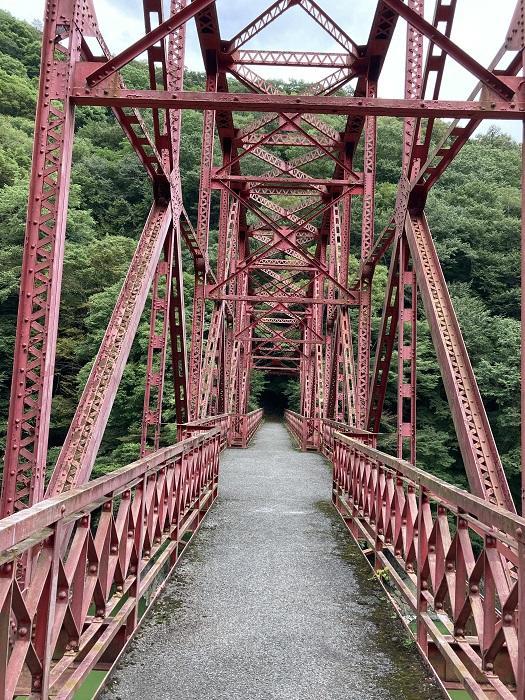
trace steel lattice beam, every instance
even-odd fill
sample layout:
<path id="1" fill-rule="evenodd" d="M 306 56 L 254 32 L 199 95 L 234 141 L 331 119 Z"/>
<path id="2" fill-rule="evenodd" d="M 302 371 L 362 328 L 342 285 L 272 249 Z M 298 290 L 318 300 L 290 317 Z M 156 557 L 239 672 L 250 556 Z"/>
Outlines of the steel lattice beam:
<path id="1" fill-rule="evenodd" d="M 88 84 L 92 85 L 96 85 L 121 69 L 136 58 L 182 26 L 190 19 L 210 5 L 215 1 L 213 0 L 193 0 L 190 4 L 168 18 L 155 28 L 151 30 L 143 37 L 119 54 L 101 65 L 90 74 L 87 78 Z"/>
<path id="2" fill-rule="evenodd" d="M 475 494 L 511 511 L 515 510 L 503 469 L 464 343 L 429 229 L 424 215 L 407 216 L 406 223 L 407 238 L 411 253 L 434 344 L 437 352 L 441 371 L 471 488 Z"/>
<path id="3" fill-rule="evenodd" d="M 99 350 L 47 489 L 47 496 L 59 494 L 85 482 L 89 478 L 116 393 L 146 301 L 157 263 L 162 252 L 172 219 L 170 207 L 155 204 L 152 208 L 144 229 Z"/>
<path id="4" fill-rule="evenodd" d="M 30 187 L 16 336 L 10 406 L 2 489 L 1 515 L 5 516 L 39 501 L 43 497 L 55 358 L 68 196 L 73 141 L 74 111 L 67 85 L 63 84 L 60 93 L 52 93 L 50 78 L 61 69 L 70 77 L 75 63 L 80 58 L 81 36 L 78 27 L 85 15 L 78 2 L 65 9 L 64 4 L 49 3 L 47 19 L 44 29 L 32 170 Z M 66 28 L 70 35 L 70 50 L 55 50 L 56 40 L 62 28 Z"/>
<path id="5" fill-rule="evenodd" d="M 352 115 L 358 117 L 375 116 L 437 118 L 452 119 L 490 119 L 515 120 L 525 113 L 525 101 L 520 93 L 513 101 L 503 99 L 492 92 L 485 93 L 483 101 L 435 100 L 416 101 L 407 99 L 367 98 L 340 96 L 300 96 L 241 93 L 203 92 L 178 92 L 138 90 L 98 87 L 90 89 L 84 86 L 78 76 L 71 98 L 76 104 L 115 107 L 128 107 L 209 110 L 214 109 L 225 111 L 284 113 Z M 331 130 L 327 124 L 326 131 Z"/>
<path id="6" fill-rule="evenodd" d="M 351 57 L 348 53 L 335 53 L 288 51 L 239 50 L 232 53 L 229 57 L 232 62 L 237 65 L 258 65 L 316 67 L 324 67 L 328 68 L 345 67 L 349 66 L 353 61 Z"/>
<path id="7" fill-rule="evenodd" d="M 42 682 L 45 697 L 60 631 L 70 636 L 66 611 L 80 589 L 90 592 L 82 603 L 86 629 L 93 630 L 99 617 L 110 630 L 133 630 L 137 622 L 136 605 L 121 628 L 100 609 L 90 616 L 90 594 L 108 604 L 118 568 L 110 542 L 134 536 L 122 569 L 141 584 L 132 551 L 148 559 L 161 520 L 171 528 L 169 557 L 176 561 L 183 528 L 216 498 L 218 445 L 246 446 L 261 416 L 248 411 L 252 370 L 299 378 L 301 411 L 286 418 L 302 449 L 322 449 L 334 462 L 334 501 L 357 538 L 371 543 L 376 566 L 394 571 L 386 548 L 406 570 L 401 591 L 417 614 L 416 633 L 420 650 L 432 661 L 431 639 L 472 695 L 483 697 L 480 678 L 502 697 L 525 698 L 525 671 L 520 663 L 525 645 L 523 534 L 459 327 L 424 213 L 427 193 L 485 119 L 525 120 L 525 94 L 522 82 L 525 2 L 520 0 L 500 51 L 486 68 L 450 39 L 457 0 L 436 0 L 433 22 L 425 20 L 423 0 L 378 0 L 366 44 L 359 47 L 315 0 L 277 0 L 228 41 L 220 36 L 216 0 L 171 0 L 169 18 L 164 19 L 162 0 L 143 0 L 145 35 L 112 58 L 98 29 L 91 0 L 47 0 L 44 39 L 1 505 L 2 516 L 30 506 L 43 497 L 75 111 L 77 104 L 111 108 L 152 183 L 153 204 L 47 490 L 52 497 L 88 481 L 149 292 L 152 298 L 141 447 L 149 456 L 122 472 L 15 518 L 4 539 L 28 552 L 3 571 L 7 603 L 2 665 L 9 696 L 27 694 L 27 680 Z M 428 321 L 473 497 L 416 470 L 416 334 L 418 289 Z M 402 161 L 395 210 L 385 229 L 375 237 L 377 116 L 404 118 Z M 343 50 L 322 52 L 280 49 L 266 50 L 246 45 L 291 8 L 307 21 L 315 21 Z M 183 109 L 203 111 L 199 198 L 196 222 L 192 222 L 183 205 L 180 144 Z M 377 87 L 398 21 L 406 25 L 405 91 L 398 98 L 378 98 Z M 171 353 L 178 435 L 206 431 L 190 445 L 158 450 L 168 349 Z M 310 82 L 300 94 L 284 94 L 251 68 L 258 65 L 330 69 L 325 78 Z M 397 459 L 374 449 L 385 405 L 389 372 L 397 369 Z M 204 91 L 183 90 L 186 22 L 194 19 L 207 80 Z M 391 249 L 391 260 L 374 363 L 370 372 L 372 299 L 375 265 Z M 466 101 L 440 99 L 445 66 L 453 60 L 480 81 Z M 34 596 L 41 607 L 32 612 L 32 655 L 8 652 L 21 611 Z M 181 243 L 189 249 L 195 280 L 190 345 L 187 349 Z M 118 71 L 145 52 L 150 86 L 145 90 L 128 90 Z M 355 197 L 363 197 L 358 274 L 350 280 L 352 206 Z M 444 638 L 428 613 L 429 604 L 437 611 L 450 606 L 453 632 Z M 182 505 L 177 487 L 196 477 L 210 488 Z M 85 555 L 74 581 L 64 585 L 70 560 L 61 561 L 66 542 L 75 556 Z M 433 146 L 436 118 L 454 119 L 442 140 Z M 483 554 L 476 564 L 467 531 L 483 536 Z M 97 542 L 89 540 L 89 511 L 98 508 Z M 210 228 L 218 229 L 216 268 L 210 260 Z M 346 116 L 344 130 L 329 124 L 322 115 Z M 18 687 L 14 664 L 26 665 L 24 687 Z M 357 79 L 353 94 L 333 94 L 353 78 Z M 364 153 L 363 173 L 354 172 L 357 150 Z M 83 655 L 73 677 L 92 669 Z M 103 56 L 94 55 L 86 39 L 95 37 Z M 20 543 L 23 527 L 39 546 Z M 187 471 L 170 478 L 174 458 Z M 473 667 L 468 671 L 456 652 L 459 645 Z M 77 664 L 79 635 L 77 630 L 70 659 Z M 59 502 L 76 521 L 64 525 Z M 211 197 L 220 198 L 218 223 Z M 294 158 L 282 158 L 283 147 L 293 149 Z M 239 115 L 256 112 L 249 124 Z M 448 519 L 458 520 L 452 537 Z M 500 68 L 507 50 L 515 54 Z M 498 653 L 509 662 L 493 664 Z M 397 367 L 391 367 L 397 340 Z M 2 548 L 5 563 L 14 558 Z M 145 119 L 137 109 L 152 111 Z"/>

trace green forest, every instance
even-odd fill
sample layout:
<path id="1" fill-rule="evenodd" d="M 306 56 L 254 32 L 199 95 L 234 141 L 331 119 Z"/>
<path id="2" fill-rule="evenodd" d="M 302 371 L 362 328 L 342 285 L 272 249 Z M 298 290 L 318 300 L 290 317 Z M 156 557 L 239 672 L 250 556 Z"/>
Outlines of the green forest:
<path id="1" fill-rule="evenodd" d="M 469 142 L 429 197 L 427 213 L 489 417 L 515 497 L 519 494 L 519 359 L 520 355 L 519 258 L 521 146 L 494 128 Z M 77 110 L 73 164 L 51 430 L 49 464 L 54 463 L 99 344 L 151 202 L 151 187 L 125 137 L 109 110 L 85 107 Z M 38 29 L 0 12 L 0 360 L 0 453 L 4 452 L 11 372 L 39 62 L 40 38 Z M 418 331 L 418 465 L 450 481 L 466 485 L 465 474 L 426 321 L 421 309 Z M 148 305 L 110 418 L 94 474 L 99 474 L 136 459 L 139 449 L 149 314 Z M 400 172 L 402 121 L 395 119 L 379 119 L 376 234 L 387 222 L 393 209 Z M 188 111 L 184 115 L 181 157 L 183 191 L 188 214 L 195 221 L 198 193 L 202 114 Z M 395 377 L 392 373 L 381 446 L 393 448 L 392 432 L 395 410 Z M 388 260 L 377 269 L 374 280 L 374 330 L 378 331 Z M 173 403 L 168 384 L 165 404 L 163 441 L 175 440 Z M 127 68 L 126 79 L 131 88 L 147 85 L 146 66 L 137 62 Z M 189 254 L 185 254 L 186 305 L 191 308 L 193 278 Z M 186 72 L 185 89 L 203 88 L 202 74 Z M 353 215 L 352 247 L 358 249 L 359 209 Z M 283 387 L 293 408 L 297 398 L 297 387 L 290 383 Z M 253 403 L 269 379 L 255 377 Z M 302 89 L 300 84 L 292 82 L 280 85 L 289 93 Z M 215 198 L 212 223 L 217 221 L 217 202 Z M 325 117 L 341 128 L 337 117 Z M 282 157 L 294 156 L 283 147 Z"/>

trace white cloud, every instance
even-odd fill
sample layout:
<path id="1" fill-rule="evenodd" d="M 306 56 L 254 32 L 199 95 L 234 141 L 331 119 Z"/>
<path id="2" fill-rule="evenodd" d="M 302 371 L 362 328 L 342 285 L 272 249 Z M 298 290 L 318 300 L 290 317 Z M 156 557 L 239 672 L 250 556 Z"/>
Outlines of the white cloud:
<path id="1" fill-rule="evenodd" d="M 488 65 L 503 42 L 515 5 L 515 0 L 499 0 L 496 8 L 493 0 L 459 0 L 455 17 L 452 39 L 484 65 Z M 299 8 L 294 7 L 271 24 L 249 44 L 255 48 L 280 48 L 310 50 L 336 50 L 333 40 L 324 33 L 313 20 L 309 20 Z M 141 35 L 143 31 L 141 0 L 95 0 L 95 5 L 102 32 L 111 50 L 116 53 Z M 365 43 L 375 6 L 373 0 L 355 0 L 351 3 L 338 0 L 319 0 L 322 7 L 359 44 Z M 379 95 L 387 97 L 401 96 L 403 92 L 404 60 L 406 25 L 404 21 L 399 21 L 380 82 Z M 218 0 L 217 5 L 222 37 L 229 38 L 266 8 L 271 0 Z M 477 81 L 449 58 L 441 95 L 445 99 L 465 99 Z M 30 0 L 15 4 L 14 0 L 0 0 L 0 7 L 8 10 L 17 16 L 30 21 L 42 18 L 45 0 Z M 257 68 L 258 72 L 267 77 L 295 77 L 315 81 L 324 73 L 311 69 L 279 70 Z M 188 32 L 186 63 L 191 69 L 198 70 L 203 67 L 193 23 Z M 501 122 L 502 128 L 521 140 L 521 123 Z M 426 17 L 432 19 L 435 2 L 426 0 Z"/>

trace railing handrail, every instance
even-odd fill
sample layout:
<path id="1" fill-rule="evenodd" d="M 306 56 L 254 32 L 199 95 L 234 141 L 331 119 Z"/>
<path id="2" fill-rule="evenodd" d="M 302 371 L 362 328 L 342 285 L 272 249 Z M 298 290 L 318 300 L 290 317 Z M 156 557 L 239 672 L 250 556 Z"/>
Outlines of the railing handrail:
<path id="1" fill-rule="evenodd" d="M 323 418 L 322 423 L 331 427 L 336 428 L 341 428 L 345 430 L 350 431 L 354 434 L 359 435 L 363 435 L 372 436 L 378 434 L 367 430 L 360 429 L 342 422 L 336 421 L 331 419 Z"/>
<path id="2" fill-rule="evenodd" d="M 198 447 L 203 443 L 219 434 L 219 428 L 213 428 L 205 433 L 185 439 L 165 448 L 159 450 L 75 489 L 63 493 L 58 496 L 44 500 L 23 511 L 19 511 L 0 520 L 0 554 L 15 546 L 37 532 L 57 522 L 74 514 L 105 496 L 130 487 L 141 477 L 149 473 L 153 473 L 162 467 L 164 463 Z"/>
<path id="3" fill-rule="evenodd" d="M 179 424 L 178 429 L 178 434 L 181 438 L 186 434 L 196 431 L 209 430 L 210 424 L 221 429 L 221 447 L 234 446 L 246 447 L 248 443 L 260 424 L 264 411 L 262 406 L 247 413 L 225 413 L 213 416 L 209 416 L 183 424 Z"/>
<path id="4" fill-rule="evenodd" d="M 264 408 L 257 408 L 245 414 L 243 413 L 226 413 L 210 416 L 192 421 L 180 424 L 181 428 L 188 427 L 194 427 L 205 426 L 209 423 L 213 421 L 217 421 L 225 419 L 231 417 L 244 416 L 249 417 L 258 413 L 262 413 Z"/>
<path id="5" fill-rule="evenodd" d="M 212 421 L 216 421 L 221 420 L 227 418 L 232 414 L 228 413 L 224 413 L 218 415 L 210 416 L 192 421 L 187 421 L 189 422 L 178 424 L 182 427 L 195 427 L 204 426 L 208 423 Z"/>
<path id="6" fill-rule="evenodd" d="M 412 465 L 406 461 L 392 456 L 364 444 L 341 433 L 336 433 L 335 438 L 342 443 L 359 451 L 371 459 L 379 462 L 390 469 L 394 475 L 401 475 L 416 485 L 425 489 L 432 495 L 436 496 L 451 505 L 460 510 L 475 516 L 486 525 L 491 526 L 519 541 L 525 543 L 525 518 L 494 505 L 489 502 L 424 471 Z"/>
<path id="7" fill-rule="evenodd" d="M 244 416 L 248 417 L 254 415 L 258 413 L 262 413 L 264 412 L 264 408 L 259 407 L 259 408 L 253 410 L 247 413 L 232 413 L 227 415 L 236 416 Z"/>
<path id="8" fill-rule="evenodd" d="M 369 436 L 376 435 L 378 434 L 366 430 L 360 429 L 342 422 L 336 421 L 332 419 L 324 418 L 318 419 L 314 417 L 307 417 L 302 414 L 292 410 L 293 409 L 285 409 L 285 414 L 290 414 L 301 420 L 320 420 L 320 422 L 331 427 L 336 428 L 340 428 L 346 431 L 347 430 L 357 435 L 367 435 Z"/>

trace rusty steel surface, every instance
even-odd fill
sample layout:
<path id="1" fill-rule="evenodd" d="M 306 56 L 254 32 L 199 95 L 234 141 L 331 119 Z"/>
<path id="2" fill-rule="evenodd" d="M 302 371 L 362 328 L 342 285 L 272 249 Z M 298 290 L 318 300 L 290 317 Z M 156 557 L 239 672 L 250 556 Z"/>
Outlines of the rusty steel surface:
<path id="1" fill-rule="evenodd" d="M 521 653 L 525 635 L 524 619 L 520 602 L 523 598 L 523 567 L 525 563 L 525 518 L 430 475 L 407 462 L 375 449 L 377 434 L 354 429 L 344 423 L 322 421 L 317 444 L 309 440 L 308 419 L 289 410 L 286 414 L 287 426 L 301 450 L 318 449 L 333 463 L 333 502 L 349 531 L 362 548 L 372 568 L 376 571 L 395 607 L 415 637 L 419 650 L 428 660 L 446 690 L 463 688 L 472 698 L 519 698 L 523 669 Z"/>
<path id="2" fill-rule="evenodd" d="M 287 411 L 286 424 L 302 450 L 318 450 L 335 463 L 335 504 L 377 568 L 387 569 L 397 591 L 416 615 L 418 648 L 447 688 L 463 687 L 470 696 L 525 700 L 525 593 L 522 530 L 424 213 L 427 195 L 484 119 L 525 120 L 525 90 L 521 76 L 525 38 L 525 0 L 519 0 L 508 32 L 490 65 L 483 66 L 451 38 L 458 0 L 436 0 L 431 21 L 424 0 L 378 0 L 365 43 L 361 44 L 315 0 L 277 0 L 229 39 L 221 36 L 218 12 L 229 7 L 219 0 L 143 0 L 144 36 L 112 58 L 98 27 L 92 0 L 46 0 L 41 68 L 1 499 L 0 548 L 3 618 L 0 628 L 0 673 L 5 696 L 69 697 L 90 671 L 114 662 L 137 623 L 138 569 L 146 568 L 142 537 L 180 544 L 180 515 L 167 508 L 184 463 L 191 495 L 206 487 L 208 505 L 215 499 L 218 449 L 248 446 L 263 418 L 250 403 L 253 371 L 295 378 L 300 383 L 299 412 Z M 78 104 L 111 108 L 152 184 L 152 206 L 54 471 L 45 484 L 75 111 Z M 417 348 L 418 294 L 428 320 L 471 493 L 447 487 L 416 470 L 417 426 Z M 139 462 L 103 482 L 88 482 L 143 310 L 151 313 Z M 375 229 L 377 118 L 381 115 L 405 120 L 396 205 L 383 232 Z M 193 222 L 184 207 L 180 166 L 181 128 L 187 108 L 203 112 L 197 216 Z M 333 50 L 263 49 L 251 42 L 291 9 L 323 33 Z M 384 98 L 380 83 L 395 29 L 406 32 L 403 93 Z M 397 459 L 374 450 L 382 424 L 388 377 L 397 374 Z M 184 90 L 187 21 L 194 22 L 205 73 L 205 88 L 197 91 Z M 274 81 L 257 73 L 258 67 L 315 69 L 315 75 L 298 94 L 283 94 Z M 465 100 L 442 99 L 442 88 L 450 62 L 458 63 L 477 83 Z M 371 325 L 375 267 L 390 255 L 390 268 L 375 348 Z M 161 450 L 165 382 L 172 383 L 179 444 Z M 119 70 L 144 54 L 149 78 L 146 90 L 127 89 Z M 183 245 L 189 253 L 194 281 L 191 324 L 184 317 Z M 110 621 L 117 576 L 130 595 Z M 438 140 L 435 124 L 440 117 L 454 120 Z M 94 54 L 87 39 L 97 40 L 102 55 Z M 132 505 L 126 505 L 122 493 L 133 492 Z M 360 238 L 351 241 L 351 227 L 360 229 Z M 187 458 L 176 450 L 195 445 Z M 144 523 L 138 511 L 153 511 Z M 80 523 L 92 519 L 93 533 Z M 359 262 L 351 273 L 351 255 Z"/>
<path id="3" fill-rule="evenodd" d="M 219 499 L 186 552 L 176 572 L 148 620 L 141 627 L 128 653 L 120 662 L 102 695 L 103 700 L 139 697 L 235 700 L 410 700 L 441 700 L 439 689 L 411 649 L 401 643 L 405 635 L 400 623 L 392 620 L 387 601 L 356 546 L 351 541 L 330 502 L 331 473 L 319 454 L 294 451 L 281 423 L 267 421 L 247 451 L 229 451 L 221 458 Z"/>
<path id="4" fill-rule="evenodd" d="M 106 87 L 92 88 L 83 87 L 82 70 L 76 73 L 76 83 L 71 95 L 76 104 L 115 107 L 137 106 L 143 108 L 165 107 L 171 109 L 214 109 L 232 112 L 268 112 L 273 114 L 277 110 L 282 113 L 331 114 L 349 115 L 358 117 L 375 116 L 385 116 L 433 118 L 453 118 L 482 120 L 487 119 L 511 120 L 522 119 L 525 112 L 525 101 L 522 94 L 515 94 L 513 102 L 505 101 L 493 91 L 487 90 L 483 101 L 428 100 L 415 102 L 408 99 L 367 98 L 324 96 L 303 96 L 256 94 L 231 94 L 219 92 L 197 92 L 141 91 L 124 89 L 109 83 Z"/>
<path id="5" fill-rule="evenodd" d="M 3 650 L 8 637 L 10 652 L 2 662 L 2 698 L 20 696 L 70 698 L 94 668 L 110 668 L 135 631 L 146 611 L 158 594 L 193 533 L 197 530 L 217 495 L 220 431 L 216 429 L 183 441 L 68 493 L 43 501 L 40 506 L 5 518 L 0 525 L 1 563 L 0 567 Z M 17 558 L 30 547 L 35 551 L 31 579 L 23 589 L 16 578 Z"/>
<path id="6" fill-rule="evenodd" d="M 429 660 L 445 686 L 452 688 L 458 679 L 469 695 L 475 698 L 504 697 L 523 697 L 519 688 L 523 671 L 522 651 L 525 633 L 522 604 L 525 557 L 525 519 L 469 494 L 417 469 L 407 462 L 392 457 L 363 444 L 361 440 L 336 433 L 333 448 L 334 481 L 333 486 L 333 501 L 355 539 L 368 542 L 370 563 L 375 569 L 385 572 L 386 587 L 398 608 L 416 617 L 415 636 L 421 651 Z"/>

